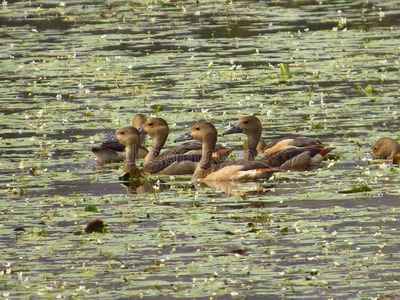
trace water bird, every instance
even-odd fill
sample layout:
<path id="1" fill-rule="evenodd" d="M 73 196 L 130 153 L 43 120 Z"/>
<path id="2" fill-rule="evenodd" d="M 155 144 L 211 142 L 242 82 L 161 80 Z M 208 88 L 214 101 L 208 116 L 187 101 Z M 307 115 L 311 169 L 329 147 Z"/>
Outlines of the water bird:
<path id="1" fill-rule="evenodd" d="M 327 154 L 332 151 L 333 148 L 321 148 L 304 147 L 302 148 L 291 148 L 280 150 L 262 157 L 259 160 L 268 165 L 272 167 L 278 167 L 282 170 L 289 171 L 287 170 L 296 171 L 307 171 L 312 170 L 319 167 L 321 163 Z"/>
<path id="2" fill-rule="evenodd" d="M 254 160 L 259 155 L 263 156 L 285 149 L 307 147 L 319 147 L 323 148 L 323 145 L 320 140 L 311 137 L 301 136 L 291 136 L 278 139 L 268 144 L 261 138 L 262 132 L 262 125 L 260 120 L 254 116 L 247 116 L 239 119 L 236 125 L 223 133 L 224 134 L 243 133 L 248 137 L 243 146 L 245 151 L 245 160 Z"/>
<path id="3" fill-rule="evenodd" d="M 196 141 L 187 142 L 160 153 L 169 135 L 169 127 L 166 121 L 161 118 L 151 118 L 145 122 L 139 130 L 140 134 L 149 134 L 153 139 L 153 145 L 144 160 L 144 165 L 143 170 L 151 174 L 158 175 L 162 174 L 169 175 L 174 175 L 193 174 L 200 160 L 202 144 Z M 220 145 L 216 145 L 213 152 L 214 160 L 218 162 L 223 161 L 232 152 L 233 148 L 226 148 Z"/>
<path id="4" fill-rule="evenodd" d="M 131 126 L 127 126 L 119 129 L 116 131 L 115 136 L 118 141 L 125 146 L 125 156 L 123 169 L 123 173 L 120 177 L 121 180 L 128 180 L 133 181 L 131 180 L 139 179 L 141 175 L 141 171 L 137 167 L 135 162 L 140 145 L 140 133 L 135 127 Z"/>
<path id="5" fill-rule="evenodd" d="M 212 156 L 217 140 L 217 131 L 213 124 L 206 122 L 199 122 L 191 127 L 190 131 L 176 139 L 175 141 L 182 141 L 196 139 L 202 143 L 202 153 L 201 158 L 192 176 L 192 181 L 200 180 L 207 181 L 242 180 L 267 179 L 271 177 L 273 173 L 278 171 L 278 168 L 272 168 L 264 163 L 259 161 L 237 162 L 229 162 L 212 165 Z"/>
<path id="6" fill-rule="evenodd" d="M 91 149 L 96 158 L 97 162 L 101 163 L 112 162 L 119 162 L 125 160 L 125 146 L 118 141 L 114 135 L 113 137 L 105 141 L 99 146 Z M 142 114 L 136 114 L 132 121 L 132 126 L 138 129 L 146 122 L 147 118 Z M 140 136 L 140 146 L 138 154 L 138 158 L 144 158 L 148 152 L 146 148 L 145 141 L 145 135 Z"/>
<path id="7" fill-rule="evenodd" d="M 310 170 L 320 165 L 326 154 L 330 152 L 333 148 L 321 148 L 323 146 L 319 140 L 313 138 L 302 136 L 283 138 L 273 142 L 268 145 L 261 139 L 262 127 L 260 120 L 256 117 L 252 116 L 247 116 L 240 119 L 237 124 L 223 134 L 243 133 L 247 135 L 247 139 L 244 145 L 245 152 L 244 157 L 244 161 L 254 161 L 257 154 L 261 153 L 261 157 L 259 160 L 272 167 L 280 167 L 281 170 L 292 170 L 299 171 Z"/>
<path id="8" fill-rule="evenodd" d="M 372 148 L 372 153 L 374 157 L 374 158 L 393 159 L 393 163 L 397 163 L 396 164 L 400 163 L 400 144 L 395 140 L 391 138 L 386 137 L 382 137 L 384 138 L 381 138 L 376 142 Z"/>

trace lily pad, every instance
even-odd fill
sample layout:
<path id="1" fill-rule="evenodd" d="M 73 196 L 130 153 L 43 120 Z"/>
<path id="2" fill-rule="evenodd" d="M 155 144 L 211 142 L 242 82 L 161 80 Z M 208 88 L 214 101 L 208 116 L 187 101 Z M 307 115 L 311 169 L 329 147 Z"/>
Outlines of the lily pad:
<path id="1" fill-rule="evenodd" d="M 356 186 L 349 190 L 343 190 L 339 191 L 339 193 L 346 194 L 353 193 L 370 192 L 372 191 L 372 188 L 366 185 L 359 185 L 361 186 Z"/>

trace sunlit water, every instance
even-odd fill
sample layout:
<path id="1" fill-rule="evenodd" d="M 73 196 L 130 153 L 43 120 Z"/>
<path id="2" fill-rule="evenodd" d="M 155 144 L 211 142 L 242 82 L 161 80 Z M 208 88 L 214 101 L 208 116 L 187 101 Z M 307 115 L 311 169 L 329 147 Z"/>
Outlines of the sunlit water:
<path id="1" fill-rule="evenodd" d="M 370 148 L 380 136 L 399 138 L 399 5 L 397 1 L 376 2 L 354 1 L 319 1 L 157 2 L 95 2 L 65 1 L 27 2 L 7 1 L 0 8 L 0 45 L 1 181 L 2 187 L 0 238 L 3 274 L 0 278 L 2 296 L 14 299 L 32 295 L 37 298 L 73 297 L 84 298 L 138 298 L 142 296 L 160 299 L 174 298 L 263 299 L 299 298 L 306 299 L 370 299 L 381 295 L 398 296 L 398 230 L 399 168 L 388 163 L 370 163 Z M 242 116 L 256 113 L 263 123 L 265 140 L 294 133 L 318 137 L 334 149 L 337 160 L 325 161 L 320 170 L 304 173 L 280 173 L 270 182 L 197 188 L 190 183 L 190 177 L 163 177 L 150 183 L 151 192 L 126 188 L 118 182 L 121 164 L 98 166 L 90 151 L 119 127 L 128 125 L 135 112 L 166 118 L 172 131 L 166 146 L 198 120 L 209 120 L 222 132 Z M 109 226 L 107 234 L 79 235 L 88 220 L 101 217 Z M 244 136 L 221 136 L 219 142 L 237 148 L 233 157 L 240 157 Z M 371 193 L 340 194 L 361 184 L 372 187 Z M 292 77 L 283 76 L 280 63 L 289 65 Z M 95 204 L 99 213 L 84 212 L 86 204 Z"/>

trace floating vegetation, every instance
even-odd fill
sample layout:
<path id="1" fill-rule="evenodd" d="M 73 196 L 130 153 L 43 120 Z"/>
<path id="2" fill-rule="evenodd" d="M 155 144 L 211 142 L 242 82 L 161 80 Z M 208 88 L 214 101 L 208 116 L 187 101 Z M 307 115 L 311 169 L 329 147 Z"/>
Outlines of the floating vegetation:
<path id="1" fill-rule="evenodd" d="M 394 299 L 400 295 L 400 288 L 397 280 L 400 238 L 398 232 L 399 166 L 391 160 L 372 160 L 371 148 L 380 137 L 399 139 L 399 1 L 374 2 L 358 1 L 108 1 L 75 1 L 3 1 L 1 9 L 1 107 L 0 213 L 2 218 L 0 226 L 0 295 L 6 299 L 84 299 L 88 298 L 219 299 Z M 97 164 L 89 149 L 115 134 L 116 129 L 129 125 L 135 113 L 166 119 L 171 131 L 165 146 L 171 147 L 174 139 L 188 130 L 196 121 L 211 121 L 221 134 L 241 116 L 257 115 L 264 125 L 263 136 L 266 141 L 283 136 L 302 135 L 316 137 L 333 149 L 319 169 L 306 172 L 280 172 L 266 182 L 225 183 L 212 186 L 191 183 L 190 176 L 148 176 L 137 182 L 135 174 L 126 174 L 119 180 L 123 163 Z M 218 142 L 235 149 L 231 159 L 243 158 L 244 136 L 219 136 Z"/>
<path id="2" fill-rule="evenodd" d="M 281 63 L 279 64 L 281 72 L 284 77 L 291 77 L 292 75 L 292 74 L 288 65 L 283 63 Z"/>
<path id="3" fill-rule="evenodd" d="M 367 185 L 363 184 L 365 185 L 358 185 L 349 190 L 342 190 L 338 192 L 344 194 L 354 193 L 367 192 L 371 192 L 372 190 L 372 188 Z"/>
<path id="4" fill-rule="evenodd" d="M 106 227 L 107 226 L 102 220 L 98 219 L 93 219 L 95 220 L 90 220 L 87 224 L 85 231 L 87 233 L 92 233 L 97 232 L 102 233 L 107 232 Z"/>

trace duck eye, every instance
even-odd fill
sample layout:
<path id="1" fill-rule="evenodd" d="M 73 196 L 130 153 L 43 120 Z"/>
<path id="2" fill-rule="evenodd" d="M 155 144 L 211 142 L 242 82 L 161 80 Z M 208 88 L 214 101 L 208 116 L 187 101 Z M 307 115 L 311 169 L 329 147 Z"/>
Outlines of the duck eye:
<path id="1" fill-rule="evenodd" d="M 245 121 L 244 124 L 248 124 L 248 121 Z"/>
<path id="2" fill-rule="evenodd" d="M 201 129 L 198 127 L 196 127 L 195 130 L 197 130 L 197 131 Z"/>
<path id="3" fill-rule="evenodd" d="M 153 126 L 153 123 L 150 123 L 147 125 L 152 126 Z"/>

